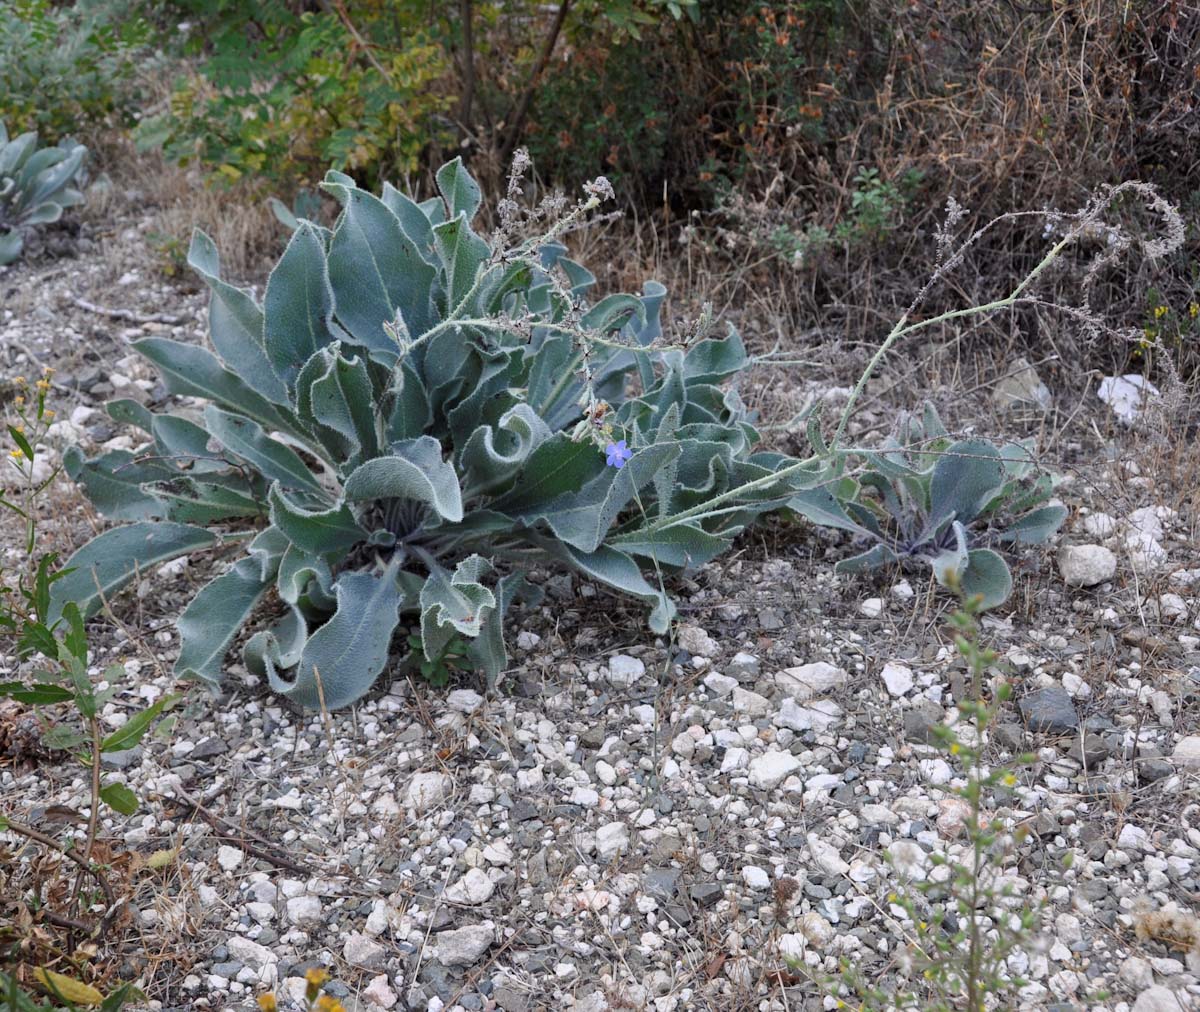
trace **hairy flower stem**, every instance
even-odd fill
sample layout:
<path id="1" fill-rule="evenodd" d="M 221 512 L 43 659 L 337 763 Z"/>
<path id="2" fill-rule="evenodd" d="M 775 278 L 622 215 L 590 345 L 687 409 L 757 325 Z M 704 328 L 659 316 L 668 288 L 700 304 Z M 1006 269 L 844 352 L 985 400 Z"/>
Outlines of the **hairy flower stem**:
<path id="1" fill-rule="evenodd" d="M 797 474 L 816 463 L 846 455 L 849 451 L 839 445 L 856 403 L 870 378 L 888 352 L 900 339 L 927 327 L 953 319 L 967 317 L 1009 307 L 1017 302 L 1023 293 L 1075 238 L 1073 232 L 1054 245 L 1044 257 L 1008 296 L 987 304 L 949 311 L 932 318 L 905 325 L 913 306 L 904 313 L 875 353 L 857 382 L 843 412 L 827 453 L 809 457 L 776 472 L 729 490 L 704 503 L 662 519 L 649 527 L 649 531 L 658 532 L 692 520 L 703 520 L 715 513 L 710 512 L 713 507 L 753 492 L 768 488 L 784 478 Z"/>
<path id="2" fill-rule="evenodd" d="M 911 306 L 901 316 L 887 337 L 873 356 L 857 382 L 847 402 L 830 445 L 835 448 L 843 435 L 856 403 L 873 373 L 893 346 L 900 339 L 927 327 L 953 319 L 966 317 L 1006 308 L 1015 304 L 1022 294 L 1075 238 L 1073 232 L 1069 234 L 1052 247 L 1046 255 L 1014 289 L 1009 295 L 1004 298 L 983 305 L 948 311 L 935 317 L 905 326 L 905 322 L 915 307 Z"/>

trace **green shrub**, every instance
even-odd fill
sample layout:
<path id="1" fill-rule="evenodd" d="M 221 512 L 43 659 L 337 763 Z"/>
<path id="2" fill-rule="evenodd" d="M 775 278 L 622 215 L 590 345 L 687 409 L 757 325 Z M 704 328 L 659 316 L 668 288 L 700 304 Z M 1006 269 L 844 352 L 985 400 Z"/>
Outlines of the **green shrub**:
<path id="1" fill-rule="evenodd" d="M 185 162 L 195 160 L 230 180 L 249 176 L 269 178 L 285 191 L 328 168 L 351 171 L 367 181 L 395 178 L 429 166 L 439 152 L 469 146 L 495 167 L 524 139 L 532 107 L 563 104 L 563 127 L 544 145 L 545 126 L 535 136 L 550 172 L 573 185 L 615 166 L 599 139 L 620 137 L 623 153 L 619 172 L 654 172 L 662 146 L 653 90 L 645 88 L 648 59 L 638 51 L 658 26 L 697 15 L 697 0 L 581 0 L 562 7 L 562 18 L 533 0 L 432 5 L 420 0 L 354 0 L 336 5 L 265 5 L 247 0 L 178 0 L 169 6 L 192 24 L 184 53 L 199 58 L 195 71 L 178 80 L 168 111 L 145 121 L 137 131 L 143 142 Z M 620 47 L 609 67 L 627 69 L 611 98 L 594 101 L 595 70 L 613 47 Z M 581 157 L 571 157 L 562 138 L 572 130 L 582 143 Z M 628 109 L 627 97 L 636 95 L 637 110 Z M 567 122 L 575 115 L 586 115 L 587 122 Z M 560 59 L 568 45 L 574 58 Z"/>
<path id="2" fill-rule="evenodd" d="M 36 130 L 50 140 L 116 123 L 127 124 L 141 102 L 139 75 L 147 60 L 147 48 L 153 33 L 152 27 L 138 12 L 139 0 L 77 0 L 67 5 L 46 0 L 10 0 L 0 6 L 0 118 L 16 131 Z"/>
<path id="3" fill-rule="evenodd" d="M 37 132 L 24 133 L 10 141 L 4 123 L 0 120 L 0 265 L 11 263 L 19 257 L 23 248 L 23 231 L 36 225 L 58 221 L 65 209 L 83 202 L 81 189 L 87 148 L 68 140 L 58 147 L 39 147 Z"/>
<path id="4" fill-rule="evenodd" d="M 151 442 L 135 452 L 112 451 L 90 462 L 69 451 L 64 464 L 106 516 L 134 523 L 101 534 L 67 562 L 73 572 L 53 587 L 56 609 L 74 601 L 86 616 L 145 568 L 182 554 L 225 545 L 244 545 L 245 555 L 200 592 L 178 621 L 182 642 L 176 672 L 217 684 L 227 648 L 272 588 L 287 611 L 279 622 L 249 639 L 246 664 L 303 706 L 344 706 L 364 694 L 385 666 L 402 611 L 419 623 L 420 654 L 436 673 L 460 638 L 472 664 L 494 680 L 506 663 L 503 625 L 506 608 L 531 589 L 521 574 L 534 565 L 564 566 L 651 606 L 650 627 L 664 634 L 675 612 L 662 579 L 713 559 L 758 513 L 786 506 L 814 510 L 832 496 L 814 487 L 829 476 L 826 466 L 753 450 L 759 438 L 736 391 L 720 387 L 748 364 L 740 337 L 695 337 L 685 349 L 664 344 L 658 317 L 666 289 L 650 281 L 640 296 L 614 293 L 588 305 L 592 274 L 567 258 L 555 238 L 599 203 L 605 184 L 572 210 L 552 201 L 531 214 L 546 230 L 535 240 L 514 240 L 516 204 L 503 202 L 501 226 L 489 243 L 470 227 L 481 202 L 479 188 L 457 159 L 436 174 L 441 196 L 419 204 L 387 185 L 379 199 L 332 171 L 322 187 L 343 205 L 333 231 L 301 220 L 267 285 L 263 305 L 220 279 L 217 252 L 204 234 L 195 236 L 189 260 L 211 288 L 211 351 L 157 337 L 134 346 L 157 366 L 171 392 L 205 398 L 203 413 L 156 415 L 129 401 L 114 402 L 109 413 L 143 428 Z"/>
<path id="5" fill-rule="evenodd" d="M 348 4 L 311 11 L 295 5 L 232 0 L 214 5 L 205 0 L 182 0 L 173 7 L 192 20 L 185 51 L 201 57 L 196 72 L 185 74 L 176 84 L 168 112 L 145 120 L 137 131 L 142 141 L 185 163 L 196 160 L 231 181 L 247 176 L 291 182 L 321 174 L 329 167 L 392 177 L 414 170 L 425 147 L 446 133 L 446 120 L 439 118 L 453 101 L 443 83 L 448 57 L 436 38 L 424 27 L 420 4 L 412 2 Z"/>

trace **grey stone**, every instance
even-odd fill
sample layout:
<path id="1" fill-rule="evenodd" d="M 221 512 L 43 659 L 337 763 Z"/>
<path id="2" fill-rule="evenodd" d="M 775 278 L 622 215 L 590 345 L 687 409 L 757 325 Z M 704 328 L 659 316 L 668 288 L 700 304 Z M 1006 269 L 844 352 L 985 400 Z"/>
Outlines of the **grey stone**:
<path id="1" fill-rule="evenodd" d="M 1131 1012 L 1178 1012 L 1189 1007 L 1190 1001 L 1185 993 L 1177 993 L 1162 985 L 1155 985 L 1141 992 L 1134 1003 Z"/>
<path id="2" fill-rule="evenodd" d="M 499 985 L 494 991 L 492 997 L 496 1003 L 498 1010 L 505 1012 L 528 1012 L 529 1006 L 528 998 L 522 993 L 507 985 Z"/>
<path id="3" fill-rule="evenodd" d="M 1070 757 L 1090 768 L 1095 766 L 1103 761 L 1108 757 L 1110 752 L 1108 744 L 1104 739 L 1097 735 L 1088 733 L 1081 738 L 1076 737 L 1068 751 Z"/>
<path id="4" fill-rule="evenodd" d="M 1009 722 L 996 724 L 994 733 L 997 743 L 1010 752 L 1019 752 L 1024 748 L 1025 732 L 1021 725 Z"/>
<path id="5" fill-rule="evenodd" d="M 229 747 L 226 742 L 216 737 L 211 736 L 201 741 L 188 755 L 188 759 L 193 761 L 213 758 L 227 753 Z"/>
<path id="6" fill-rule="evenodd" d="M 211 968 L 212 973 L 230 980 L 234 979 L 238 973 L 242 970 L 244 964 L 238 961 L 228 961 L 213 964 Z"/>
<path id="7" fill-rule="evenodd" d="M 599 749 L 603 744 L 606 737 L 606 729 L 602 726 L 593 724 L 586 728 L 580 735 L 579 742 L 584 747 L 593 750 Z"/>
<path id="8" fill-rule="evenodd" d="M 1111 550 L 1101 545 L 1080 545 L 1078 546 L 1064 546 L 1058 553 L 1057 560 L 1059 568 L 1065 582 L 1070 586 L 1084 588 L 1098 585 L 1112 579 L 1117 571 L 1117 558 Z"/>
<path id="9" fill-rule="evenodd" d="M 1067 733 L 1077 728 L 1079 724 L 1079 717 L 1069 694 L 1060 686 L 1054 685 L 1031 693 L 1020 700 L 1019 709 L 1027 725 L 1032 731 L 1056 733 Z"/>
<path id="10" fill-rule="evenodd" d="M 777 609 L 771 608 L 766 608 L 761 611 L 758 616 L 758 622 L 760 627 L 765 631 L 776 631 L 784 627 L 785 623 L 783 615 Z"/>
<path id="11" fill-rule="evenodd" d="M 652 867 L 647 869 L 643 876 L 643 889 L 650 895 L 665 902 L 674 898 L 681 873 L 680 869 L 670 868 L 656 868 Z"/>
<path id="12" fill-rule="evenodd" d="M 142 746 L 132 748 L 114 752 L 110 752 L 102 754 L 102 765 L 108 768 L 119 769 L 126 769 L 140 764 L 143 753 Z"/>
<path id="13" fill-rule="evenodd" d="M 513 820 L 519 822 L 535 819 L 539 816 L 539 810 L 536 805 L 525 799 L 519 799 L 513 805 L 510 813 Z"/>
<path id="14" fill-rule="evenodd" d="M 714 906 L 722 897 L 724 892 L 723 887 L 717 882 L 705 882 L 696 884 L 690 887 L 689 894 L 692 900 L 698 905 L 706 908 Z"/>
<path id="15" fill-rule="evenodd" d="M 1003 376 L 995 385 L 992 396 L 993 403 L 1002 411 L 1008 411 L 1020 408 L 1034 408 L 1043 413 L 1050 410 L 1053 402 L 1051 393 L 1031 363 L 1023 357 L 1018 357 L 1008 364 Z"/>
<path id="16" fill-rule="evenodd" d="M 343 959 L 352 966 L 373 970 L 382 969 L 385 962 L 386 952 L 383 946 L 370 937 L 358 932 L 353 932 L 347 937 L 343 950 Z"/>
<path id="17" fill-rule="evenodd" d="M 1174 774 L 1175 768 L 1171 762 L 1158 758 L 1138 758 L 1135 764 L 1135 768 L 1137 775 L 1142 782 L 1151 783 L 1166 779 Z"/>
<path id="18" fill-rule="evenodd" d="M 933 730 L 941 723 L 943 716 L 942 708 L 937 704 L 929 700 L 921 700 L 911 708 L 904 711 L 902 719 L 905 740 L 932 744 L 938 742 Z"/>

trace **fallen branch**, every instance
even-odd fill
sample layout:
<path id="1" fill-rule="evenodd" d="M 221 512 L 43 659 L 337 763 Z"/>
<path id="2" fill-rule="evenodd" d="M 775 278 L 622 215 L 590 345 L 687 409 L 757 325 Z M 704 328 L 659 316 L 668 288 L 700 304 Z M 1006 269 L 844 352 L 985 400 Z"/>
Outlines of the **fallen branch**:
<path id="1" fill-rule="evenodd" d="M 205 819 L 219 838 L 235 844 L 244 851 L 277 867 L 311 876 L 314 869 L 293 861 L 269 849 L 269 842 L 262 840 L 263 846 L 257 846 L 246 839 L 247 834 L 234 824 L 207 809 L 204 805 L 179 786 L 174 788 L 176 802 L 189 808 Z"/>
<path id="2" fill-rule="evenodd" d="M 162 313 L 148 314 L 139 313 L 132 310 L 106 307 L 98 305 L 80 297 L 72 297 L 72 301 L 76 306 L 96 314 L 140 324 L 153 323 L 159 323 L 171 325 L 182 325 L 189 321 L 186 316 L 174 316 Z"/>
<path id="3" fill-rule="evenodd" d="M 96 881 L 105 895 L 106 912 L 98 924 L 90 924 L 72 917 L 55 913 L 47 908 L 42 909 L 42 916 L 52 924 L 78 931 L 90 938 L 100 937 L 106 932 L 121 904 L 116 898 L 112 888 L 103 872 L 85 856 L 34 828 L 6 818 L 3 825 L 4 830 L 37 842 L 79 866 L 81 874 L 87 873 Z M 72 906 L 76 902 L 73 895 Z"/>

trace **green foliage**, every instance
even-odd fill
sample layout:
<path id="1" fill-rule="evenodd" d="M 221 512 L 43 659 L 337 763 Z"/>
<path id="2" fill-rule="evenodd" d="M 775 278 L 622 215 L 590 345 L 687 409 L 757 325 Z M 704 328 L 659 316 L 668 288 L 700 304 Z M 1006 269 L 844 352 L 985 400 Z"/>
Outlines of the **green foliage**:
<path id="1" fill-rule="evenodd" d="M 110 666 L 101 676 L 110 686 L 98 692 L 89 673 L 89 646 L 82 613 L 73 599 L 59 607 L 53 597 L 79 578 L 70 569 L 57 569 L 57 555 L 48 552 L 36 558 L 38 501 L 58 472 L 42 477 L 38 468 L 38 444 L 54 414 L 46 406 L 47 379 L 37 383 L 32 405 L 24 395 L 18 397 L 18 421 L 6 427 L 15 445 L 9 454 L 8 466 L 16 469 L 24 487 L 18 501 L 0 498 L 0 506 L 25 521 L 28 574 L 20 574 L 15 587 L 0 583 L 0 628 L 12 638 L 18 659 L 40 655 L 46 664 L 24 679 L 0 682 L 0 694 L 31 706 L 56 708 L 61 704 L 71 704 L 81 730 L 62 722 L 47 723 L 46 744 L 69 751 L 84 765 L 98 764 L 101 754 L 126 750 L 138 744 L 174 697 L 166 697 L 131 716 L 117 731 L 104 735 L 96 716 L 115 692 L 124 670 L 121 665 Z M 132 814 L 138 802 L 123 784 L 95 779 L 100 799 L 122 814 Z"/>
<path id="2" fill-rule="evenodd" d="M 71 557 L 72 573 L 52 588 L 55 617 L 73 601 L 86 617 L 144 568 L 184 553 L 237 542 L 246 554 L 199 593 L 178 621 L 182 642 L 176 673 L 217 685 L 227 649 L 273 587 L 286 613 L 245 645 L 246 665 L 303 706 L 345 706 L 365 693 L 385 666 L 401 612 L 415 616 L 432 678 L 460 640 L 471 663 L 494 681 L 506 664 L 503 623 L 509 606 L 532 591 L 522 574 L 534 565 L 564 566 L 651 606 L 651 628 L 665 633 L 674 612 L 661 576 L 701 565 L 721 552 L 755 515 L 801 501 L 829 475 L 826 466 L 752 451 L 759 438 L 737 393 L 722 387 L 748 364 L 739 335 L 717 339 L 696 335 L 686 348 L 665 345 L 658 317 L 666 289 L 650 281 L 641 295 L 614 294 L 589 303 L 594 278 L 553 238 L 598 205 L 600 188 L 534 239 L 517 242 L 513 207 L 489 243 L 471 228 L 482 201 L 479 187 L 457 159 L 437 172 L 440 197 L 419 204 L 388 185 L 379 199 L 333 171 L 322 185 L 343 207 L 332 231 L 302 220 L 268 281 L 262 305 L 221 279 L 216 249 L 203 233 L 195 236 L 189 260 L 210 287 L 211 351 L 155 337 L 136 343 L 172 392 L 206 399 L 203 414 L 157 415 L 124 401 L 109 406 L 112 415 L 142 427 L 148 443 L 135 452 L 113 451 L 91 461 L 69 451 L 64 465 L 107 517 L 133 522 L 102 534 Z M 605 447 L 622 440 L 633 454 L 622 466 L 606 466 Z M 545 207 L 529 219 L 547 223 Z"/>
<path id="3" fill-rule="evenodd" d="M 66 140 L 61 146 L 39 147 L 37 132 L 25 133 L 10 140 L 5 124 L 0 120 L 0 265 L 11 263 L 19 257 L 23 248 L 22 230 L 61 219 L 64 209 L 80 204 L 83 199 L 81 191 L 87 149 L 82 145 Z"/>
<path id="4" fill-rule="evenodd" d="M 0 1012 L 76 1012 L 81 1008 L 97 1009 L 101 1012 L 118 1012 L 129 1004 L 144 1001 L 144 996 L 130 984 L 121 985 L 106 996 L 89 985 L 83 984 L 63 974 L 38 968 L 34 973 L 40 985 L 50 997 L 36 997 L 30 994 L 13 975 L 0 970 Z"/>
<path id="5" fill-rule="evenodd" d="M 594 4 L 591 12 L 577 12 L 567 31 L 570 59 L 545 76 L 534 98 L 529 129 L 524 137 L 537 164 L 554 180 L 576 180 L 602 170 L 651 207 L 664 201 L 664 182 L 672 204 L 704 204 L 749 177 L 775 177 L 802 143 L 824 140 L 822 111 L 813 99 L 817 84 L 829 84 L 831 48 L 841 36 L 845 10 L 840 0 L 810 0 L 748 4 L 715 0 L 684 9 L 683 16 L 647 18 L 636 37 L 624 31 L 605 3 Z"/>
<path id="6" fill-rule="evenodd" d="M 762 219 L 770 219 L 760 208 L 743 209 L 728 192 L 723 197 L 724 207 L 754 241 L 765 239 L 769 248 L 796 267 L 833 247 L 852 248 L 873 244 L 899 228 L 924 177 L 919 170 L 911 170 L 898 182 L 882 179 L 876 168 L 862 168 L 855 176 L 848 212 L 832 228 L 815 222 L 802 225 L 784 220 L 765 229 Z"/>
<path id="7" fill-rule="evenodd" d="M 148 63 L 147 50 L 154 29 L 138 12 L 141 0 L 78 0 L 67 4 L 43 0 L 9 0 L 0 6 L 0 117 L 16 131 L 35 130 L 53 140 L 107 123 L 127 123 L 140 102 L 139 75 Z"/>
<path id="8" fill-rule="evenodd" d="M 82 613 L 74 600 L 56 606 L 53 595 L 76 575 L 58 568 L 54 553 L 37 554 L 39 501 L 59 471 L 42 472 L 39 449 L 54 413 L 46 404 L 50 383 L 48 373 L 31 387 L 24 378 L 17 377 L 16 418 L 5 427 L 13 445 L 3 466 L 16 468 L 18 493 L 9 498 L 0 498 L 0 508 L 18 516 L 25 524 L 24 571 L 17 574 L 15 585 L 8 579 L 0 579 L 0 631 L 15 648 L 16 661 L 40 658 L 19 668 L 20 677 L 0 682 L 0 694 L 39 711 L 44 746 L 67 752 L 74 761 L 90 769 L 90 815 L 82 843 L 73 836 L 63 843 L 0 812 L 0 829 L 20 835 L 71 857 L 79 876 L 72 890 L 66 925 L 77 925 L 81 879 L 87 874 L 97 881 L 111 904 L 113 896 L 102 867 L 91 861 L 102 804 L 122 815 L 133 815 L 140 804 L 135 793 L 122 781 L 104 776 L 101 766 L 104 755 L 134 748 L 178 697 L 168 696 L 134 713 L 117 730 L 105 734 L 98 715 L 116 693 L 125 668 L 112 664 L 101 676 L 109 685 L 101 690 L 90 673 L 88 637 Z M 135 994 L 126 986 L 105 998 L 95 989 L 41 967 L 33 972 L 40 985 L 59 1001 L 67 999 L 92 1007 L 117 1010 Z M 26 1009 L 35 1007 L 13 979 L 6 980 L 7 994 L 0 994 L 0 1009 Z M 79 930 L 88 934 L 94 929 L 85 923 Z"/>
<path id="9" fill-rule="evenodd" d="M 983 439 L 952 441 L 932 405 L 926 405 L 923 420 L 907 419 L 898 438 L 890 437 L 878 451 L 864 454 L 865 465 L 855 495 L 843 504 L 829 503 L 805 513 L 813 522 L 845 530 L 873 543 L 865 552 L 837 563 L 837 572 L 857 573 L 909 559 L 928 563 L 941 586 L 961 585 L 968 595 L 981 595 L 985 608 L 1002 604 L 1011 593 L 1012 579 L 1004 559 L 988 545 L 1007 543 L 1043 543 L 1058 530 L 1066 516 L 1066 508 L 1048 501 L 1053 489 L 1053 478 L 1044 474 L 1029 482 L 1034 467 L 1030 447 L 1015 442 L 998 447 Z"/>
<path id="10" fill-rule="evenodd" d="M 429 684 L 436 687 L 443 687 L 449 684 L 453 673 L 458 670 L 470 669 L 469 646 L 458 634 L 450 639 L 442 649 L 441 653 L 432 658 L 425 657 L 421 635 L 411 635 L 406 639 L 410 650 L 410 657 L 416 664 L 419 671 Z"/>
<path id="11" fill-rule="evenodd" d="M 320 175 L 328 166 L 390 176 L 414 170 L 425 147 L 446 135 L 445 114 L 453 100 L 441 81 L 448 68 L 448 54 L 427 26 L 422 4 L 406 0 L 393 3 L 355 2 L 314 10 L 287 4 L 263 4 L 249 0 L 182 0 L 174 5 L 191 23 L 190 41 L 184 49 L 202 57 L 196 72 L 178 80 L 167 113 L 144 120 L 136 132 L 143 143 L 185 163 L 196 159 L 230 182 L 245 176 L 289 182 Z"/>
<path id="12" fill-rule="evenodd" d="M 330 167 L 373 181 L 407 175 L 464 141 L 501 161 L 526 135 L 527 114 L 535 103 L 545 111 L 563 104 L 563 112 L 537 116 L 543 123 L 532 137 L 555 175 L 576 184 L 606 167 L 611 142 L 601 149 L 597 135 L 620 142 L 623 173 L 640 165 L 652 173 L 661 155 L 662 113 L 644 75 L 653 64 L 642 51 L 661 26 L 698 18 L 699 0 L 580 0 L 567 6 L 561 22 L 547 6 L 530 0 L 431 5 L 421 0 L 353 0 L 335 5 L 265 5 L 247 0 L 178 0 L 171 6 L 191 24 L 185 53 L 200 57 L 196 72 L 177 80 L 169 111 L 144 121 L 136 131 L 143 142 L 185 162 L 196 159 L 229 180 L 269 178 L 286 191 Z M 595 70 L 610 66 L 620 77 L 620 89 L 597 101 Z M 570 45 L 574 59 L 543 59 L 547 44 L 559 54 Z M 615 97 L 621 114 L 606 111 Z"/>

